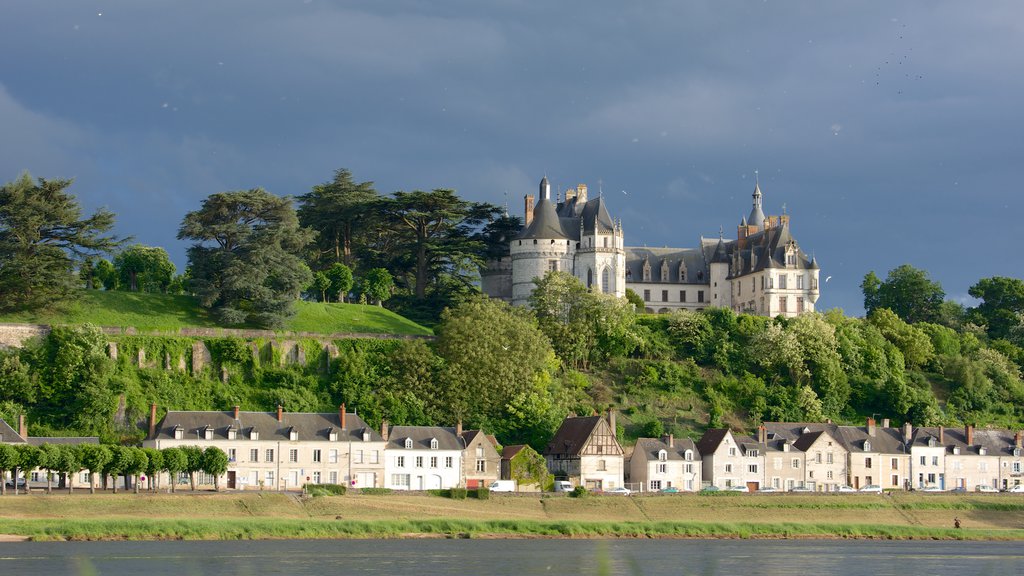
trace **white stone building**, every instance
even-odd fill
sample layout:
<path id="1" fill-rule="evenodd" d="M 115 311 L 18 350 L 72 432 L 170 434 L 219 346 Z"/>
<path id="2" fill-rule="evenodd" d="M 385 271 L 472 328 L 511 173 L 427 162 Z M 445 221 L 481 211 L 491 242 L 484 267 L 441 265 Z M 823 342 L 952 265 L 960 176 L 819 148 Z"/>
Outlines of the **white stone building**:
<path id="1" fill-rule="evenodd" d="M 465 444 L 455 428 L 423 426 L 387 426 L 386 421 L 382 429 L 386 432 L 385 439 L 387 443 L 384 469 L 385 487 L 396 490 L 417 490 L 446 489 L 465 486 L 462 473 Z"/>

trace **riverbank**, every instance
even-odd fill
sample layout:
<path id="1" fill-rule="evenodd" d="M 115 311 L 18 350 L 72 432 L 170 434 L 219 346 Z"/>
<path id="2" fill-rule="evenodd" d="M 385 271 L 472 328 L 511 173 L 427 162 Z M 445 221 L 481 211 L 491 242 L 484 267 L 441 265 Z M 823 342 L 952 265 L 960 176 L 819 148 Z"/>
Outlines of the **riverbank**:
<path id="1" fill-rule="evenodd" d="M 488 500 L 455 500 L 422 494 L 358 495 L 306 498 L 291 494 L 251 493 L 48 495 L 10 496 L 0 500 L 0 530 L 8 539 L 55 540 L 211 540 L 318 538 L 757 538 L 832 538 L 1024 540 L 1024 499 L 1013 495 L 737 495 L 733 496 L 685 495 L 570 498 L 559 496 L 493 496 Z M 953 528 L 953 517 L 961 519 L 962 529 Z"/>

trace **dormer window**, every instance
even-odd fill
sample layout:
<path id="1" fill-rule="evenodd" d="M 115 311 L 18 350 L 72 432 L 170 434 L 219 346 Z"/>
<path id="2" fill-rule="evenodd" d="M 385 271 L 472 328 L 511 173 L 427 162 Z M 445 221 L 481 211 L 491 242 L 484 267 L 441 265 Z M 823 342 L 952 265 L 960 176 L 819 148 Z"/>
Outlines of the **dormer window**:
<path id="1" fill-rule="evenodd" d="M 686 450 L 684 453 L 684 459 L 687 461 L 692 461 L 693 459 L 693 452 L 690 450 Z"/>
<path id="2" fill-rule="evenodd" d="M 1014 457 L 1020 457 L 1022 452 L 1020 447 L 1015 447 L 1012 452 Z M 985 455 L 984 454 L 984 450 L 986 450 L 982 447 L 983 448 L 979 448 L 979 454 Z"/>
<path id="3" fill-rule="evenodd" d="M 955 455 L 959 455 L 960 453 L 960 447 L 958 446 L 954 446 L 952 449 L 952 453 Z"/>
<path id="4" fill-rule="evenodd" d="M 293 428 L 289 428 L 289 440 L 292 441 L 297 441 L 298 439 L 298 435 L 297 431 Z"/>
<path id="5" fill-rule="evenodd" d="M 871 451 L 871 443 L 869 440 L 865 440 L 863 449 L 866 453 L 867 452 Z"/>
<path id="6" fill-rule="evenodd" d="M 329 441 L 334 442 L 338 441 L 338 435 L 337 431 L 333 428 L 330 428 L 328 432 L 328 437 Z"/>
<path id="7" fill-rule="evenodd" d="M 178 425 L 176 425 L 173 429 L 173 435 L 174 439 L 179 440 L 183 439 L 183 429 Z"/>
<path id="8" fill-rule="evenodd" d="M 411 438 L 406 438 L 404 443 L 404 447 L 407 449 L 412 449 L 413 447 L 413 442 Z"/>
<path id="9" fill-rule="evenodd" d="M 250 434 L 250 439 L 256 442 L 259 438 L 259 433 L 255 429 L 251 429 Z"/>
<path id="10" fill-rule="evenodd" d="M 204 440 L 210 440 L 212 439 L 213 429 L 209 426 L 208 426 L 204 428 L 202 432 L 202 436 Z"/>
<path id="11" fill-rule="evenodd" d="M 988 450 L 984 447 L 979 447 L 979 455 L 986 455 Z M 1019 455 L 1019 449 L 1016 449 L 1017 454 L 1014 455 Z"/>
<path id="12" fill-rule="evenodd" d="M 669 282 L 669 265 L 667 260 L 663 260 L 661 267 L 661 282 Z"/>
<path id="13" fill-rule="evenodd" d="M 233 427 L 229 427 L 227 430 L 227 438 L 230 440 L 235 440 L 237 437 L 237 430 Z"/>
<path id="14" fill-rule="evenodd" d="M 686 270 L 684 262 L 680 261 L 680 263 L 678 275 L 678 279 L 681 283 L 686 281 Z"/>
<path id="15" fill-rule="evenodd" d="M 646 258 L 643 263 L 643 282 L 651 282 L 651 267 L 649 262 Z"/>
<path id="16" fill-rule="evenodd" d="M 928 442 L 928 446 L 930 447 L 934 447 L 938 444 L 937 443 L 936 439 L 933 437 L 929 437 Z"/>
<path id="17" fill-rule="evenodd" d="M 370 434 L 368 430 L 364 429 L 362 435 L 362 439 L 365 443 L 366 442 L 370 441 Z"/>
<path id="18" fill-rule="evenodd" d="M 436 438 L 432 438 L 430 441 L 430 449 L 434 450 L 438 449 L 438 442 Z"/>
<path id="19" fill-rule="evenodd" d="M 667 460 L 667 451 L 661 449 L 658 453 L 658 460 L 663 462 Z"/>

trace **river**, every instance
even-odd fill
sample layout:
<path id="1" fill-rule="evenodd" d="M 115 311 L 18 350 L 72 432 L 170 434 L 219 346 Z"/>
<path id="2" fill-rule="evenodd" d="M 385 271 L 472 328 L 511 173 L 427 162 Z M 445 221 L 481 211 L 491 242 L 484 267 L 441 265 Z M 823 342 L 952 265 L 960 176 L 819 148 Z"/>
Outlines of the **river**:
<path id="1" fill-rule="evenodd" d="M 0 544 L 0 574 L 45 574 L 137 576 L 242 575 L 248 576 L 345 574 L 434 575 L 499 575 L 606 574 L 649 575 L 735 575 L 754 574 L 758 576 L 820 574 L 878 576 L 993 574 L 1024 574 L 1024 546 L 1015 542 L 770 540 L 460 540 L 415 539 L 407 540 L 233 541 L 227 542 L 69 542 Z"/>

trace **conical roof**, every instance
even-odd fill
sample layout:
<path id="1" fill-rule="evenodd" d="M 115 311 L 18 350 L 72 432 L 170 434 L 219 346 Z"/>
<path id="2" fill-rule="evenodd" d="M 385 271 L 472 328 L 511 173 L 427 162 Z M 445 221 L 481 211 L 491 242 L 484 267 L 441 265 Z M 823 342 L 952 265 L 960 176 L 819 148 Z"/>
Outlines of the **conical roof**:
<path id="1" fill-rule="evenodd" d="M 584 233 L 592 233 L 596 230 L 605 233 L 611 233 L 614 229 L 614 223 L 606 207 L 602 197 L 598 197 L 587 202 L 584 207 L 581 216 L 583 223 Z"/>
<path id="2" fill-rule="evenodd" d="M 556 211 L 555 205 L 548 199 L 543 198 L 534 206 L 534 212 L 533 219 L 529 226 L 519 235 L 518 239 L 567 239 L 570 237 L 564 231 L 559 217 Z"/>

